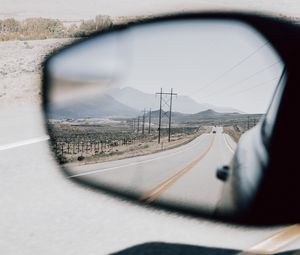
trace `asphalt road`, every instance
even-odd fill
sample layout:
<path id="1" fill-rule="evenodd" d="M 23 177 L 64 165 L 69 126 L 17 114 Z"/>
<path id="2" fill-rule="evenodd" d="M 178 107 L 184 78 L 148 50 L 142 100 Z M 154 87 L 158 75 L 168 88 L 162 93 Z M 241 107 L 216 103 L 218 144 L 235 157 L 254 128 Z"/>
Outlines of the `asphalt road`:
<path id="1" fill-rule="evenodd" d="M 202 218 L 193 218 L 178 214 L 139 206 L 115 197 L 91 190 L 86 187 L 73 183 L 62 174 L 49 149 L 48 141 L 31 140 L 46 135 L 42 122 L 41 114 L 36 107 L 25 112 L 24 107 L 17 109 L 1 109 L 0 114 L 1 121 L 0 130 L 2 138 L 0 142 L 0 167 L 1 171 L 0 186 L 0 252 L 7 255 L 58 254 L 108 254 L 130 246 L 146 242 L 157 241 L 239 249 L 247 249 L 278 232 L 283 227 L 266 227 L 262 228 L 239 226 L 210 221 Z M 300 242 L 294 242 L 283 249 L 294 249 L 300 247 Z"/>
<path id="2" fill-rule="evenodd" d="M 189 143 L 173 149 L 152 154 L 120 160 L 80 166 L 70 168 L 72 178 L 83 178 L 97 184 L 113 187 L 120 191 L 127 193 L 132 193 L 149 204 L 156 201 L 162 202 L 166 202 L 190 208 L 205 208 L 210 210 L 214 209 L 220 197 L 223 183 L 215 177 L 217 167 L 229 163 L 232 157 L 236 145 L 232 139 L 227 135 L 223 133 L 222 127 L 213 127 L 211 133 L 201 135 Z"/>

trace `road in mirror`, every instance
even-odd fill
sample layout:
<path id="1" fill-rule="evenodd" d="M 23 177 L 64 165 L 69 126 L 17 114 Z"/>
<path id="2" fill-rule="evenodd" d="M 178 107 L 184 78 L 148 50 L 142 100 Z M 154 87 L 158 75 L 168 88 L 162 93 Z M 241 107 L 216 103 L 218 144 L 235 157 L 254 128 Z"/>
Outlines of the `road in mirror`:
<path id="1" fill-rule="evenodd" d="M 147 203 L 163 203 L 191 210 L 213 212 L 221 196 L 223 182 L 215 177 L 217 167 L 229 164 L 241 136 L 260 122 L 266 112 L 283 69 L 283 64 L 268 42 L 249 26 L 238 22 L 220 21 L 186 20 L 134 26 L 121 32 L 112 32 L 66 50 L 52 58 L 48 66 L 51 84 L 47 116 L 53 150 L 64 170 L 71 178 L 83 180 L 99 187 L 131 196 Z"/>

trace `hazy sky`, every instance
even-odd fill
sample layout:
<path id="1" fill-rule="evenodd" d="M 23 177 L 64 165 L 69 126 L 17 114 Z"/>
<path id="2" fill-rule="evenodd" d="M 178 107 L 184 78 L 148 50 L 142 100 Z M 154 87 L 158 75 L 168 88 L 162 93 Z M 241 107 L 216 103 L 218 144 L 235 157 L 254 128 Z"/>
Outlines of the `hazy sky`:
<path id="1" fill-rule="evenodd" d="M 54 71 L 58 76 L 71 77 L 71 79 L 83 79 L 118 78 L 114 85 L 118 87 L 131 87 L 154 95 L 161 88 L 168 93 L 172 87 L 177 94 L 189 96 L 200 103 L 207 103 L 222 106 L 232 107 L 248 113 L 262 113 L 266 111 L 281 74 L 283 66 L 276 53 L 263 37 L 251 28 L 241 23 L 218 21 L 214 22 L 192 21 L 186 21 L 180 23 L 176 22 L 138 27 L 122 34 L 115 34 L 90 41 L 88 45 L 81 46 L 82 48 L 65 53 L 58 63 L 53 62 Z"/>
<path id="2" fill-rule="evenodd" d="M 225 22 L 217 22 L 189 21 L 184 23 L 159 25 L 153 25 L 148 28 L 136 29 L 128 34 L 128 46 L 123 48 L 125 59 L 129 59 L 126 64 L 124 77 L 120 82 L 120 86 L 130 86 L 149 93 L 154 93 L 162 88 L 167 92 L 172 88 L 180 95 L 186 95 L 193 98 L 198 102 L 231 107 L 250 113 L 262 113 L 266 111 L 282 71 L 283 66 L 277 55 L 264 38 L 251 28 L 241 23 Z"/>
<path id="3" fill-rule="evenodd" d="M 300 17 L 300 0 L 148 0 L 144 1 L 140 0 L 25 0 L 0 0 L 0 18 L 10 17 L 14 17 L 22 19 L 27 17 L 38 16 L 65 19 L 74 19 L 91 18 L 98 14 L 106 14 L 114 16 L 148 14 L 172 11 L 184 11 L 212 9 L 224 10 L 229 9 L 253 11 L 259 11 L 275 13 L 280 13 Z"/>

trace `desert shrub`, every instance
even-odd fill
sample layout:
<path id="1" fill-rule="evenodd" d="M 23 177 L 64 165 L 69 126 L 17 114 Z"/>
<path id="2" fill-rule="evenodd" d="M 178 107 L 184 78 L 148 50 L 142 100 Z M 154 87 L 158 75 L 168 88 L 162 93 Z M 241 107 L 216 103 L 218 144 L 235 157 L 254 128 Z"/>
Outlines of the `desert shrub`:
<path id="1" fill-rule="evenodd" d="M 20 29 L 20 23 L 14 19 L 13 18 L 9 18 L 9 19 L 0 20 L 0 32 L 3 33 L 15 33 L 19 31 Z"/>
<path id="2" fill-rule="evenodd" d="M 78 161 L 81 161 L 85 159 L 85 157 L 84 156 L 80 156 L 78 158 L 77 157 Z"/>
<path id="3" fill-rule="evenodd" d="M 76 33 L 81 36 L 85 36 L 92 33 L 92 32 L 96 31 L 96 24 L 94 20 L 88 20 L 86 21 L 82 21 L 79 27 L 79 31 Z"/>
<path id="4" fill-rule="evenodd" d="M 72 24 L 67 30 L 66 32 L 67 36 L 68 37 L 72 37 L 70 38 L 74 37 L 77 37 L 78 30 L 78 26 L 76 24 Z"/>
<path id="5" fill-rule="evenodd" d="M 39 18 L 28 18 L 22 21 L 18 21 L 12 18 L 0 20 L 0 40 L 4 41 L 11 40 L 24 40 L 45 39 L 52 38 L 75 37 L 79 37 L 86 36 L 96 31 L 100 31 L 111 27 L 113 23 L 110 17 L 105 15 L 97 15 L 94 19 L 88 20 L 82 20 L 80 25 L 73 24 L 69 27 L 64 26 L 63 22 L 57 19 Z"/>
<path id="6" fill-rule="evenodd" d="M 107 157 L 110 156 L 108 157 L 112 156 L 116 156 L 124 154 L 124 152 L 118 151 L 112 151 L 106 154 Z"/>
<path id="7" fill-rule="evenodd" d="M 145 146 L 144 144 L 142 148 L 144 149 L 149 148 L 149 144 L 145 144 Z"/>
<path id="8" fill-rule="evenodd" d="M 101 31 L 107 29 L 111 27 L 113 23 L 110 17 L 105 15 L 98 15 L 93 19 L 84 21 L 84 19 L 81 23 L 78 30 L 74 33 L 76 37 L 81 36 L 86 36 L 92 33 L 97 31 Z"/>
<path id="9" fill-rule="evenodd" d="M 113 23 L 110 17 L 106 15 L 97 15 L 95 18 L 95 20 L 96 30 L 99 31 L 110 28 L 113 24 Z"/>
<path id="10" fill-rule="evenodd" d="M 68 163 L 68 161 L 66 157 L 60 156 L 58 158 L 59 164 L 63 164 Z"/>
<path id="11" fill-rule="evenodd" d="M 242 131 L 241 133 L 241 130 L 233 126 L 227 126 L 229 127 L 224 127 L 223 130 L 223 132 L 227 134 L 233 138 L 233 139 L 236 143 L 238 142 L 240 138 L 243 133 Z"/>
<path id="12" fill-rule="evenodd" d="M 21 31 L 22 34 L 31 38 L 42 39 L 47 38 L 51 38 L 64 37 L 65 33 L 65 28 L 62 22 L 58 20 L 53 19 L 37 18 L 29 18 L 22 22 Z"/>

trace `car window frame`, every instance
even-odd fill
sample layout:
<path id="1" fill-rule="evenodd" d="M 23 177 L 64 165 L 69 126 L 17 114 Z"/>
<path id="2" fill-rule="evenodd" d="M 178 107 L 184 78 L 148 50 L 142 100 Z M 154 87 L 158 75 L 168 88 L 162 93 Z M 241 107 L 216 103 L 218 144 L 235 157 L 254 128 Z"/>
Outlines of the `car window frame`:
<path id="1" fill-rule="evenodd" d="M 284 67 L 281 75 L 275 90 L 274 93 L 273 97 L 269 106 L 267 112 L 264 117 L 262 124 L 261 132 L 263 144 L 267 148 L 269 147 L 269 143 L 273 132 L 275 123 L 276 123 L 277 115 L 280 105 L 284 89 L 286 84 L 287 78 L 287 74 L 286 67 Z"/>

